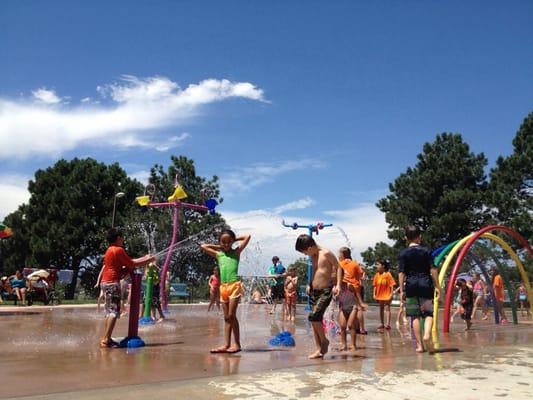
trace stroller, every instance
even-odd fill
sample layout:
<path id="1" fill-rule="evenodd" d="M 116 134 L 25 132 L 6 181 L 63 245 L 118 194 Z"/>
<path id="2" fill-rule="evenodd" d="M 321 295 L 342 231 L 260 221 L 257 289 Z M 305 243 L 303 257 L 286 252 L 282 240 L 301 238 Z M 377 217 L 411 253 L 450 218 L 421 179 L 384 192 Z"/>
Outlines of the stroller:
<path id="1" fill-rule="evenodd" d="M 62 303 L 60 297 L 55 287 L 57 280 L 57 270 L 51 269 L 46 271 L 48 275 L 44 274 L 41 276 L 37 275 L 32 279 L 30 279 L 31 284 L 27 296 L 28 305 L 32 305 L 34 301 L 41 301 L 45 305 L 58 305 Z"/>

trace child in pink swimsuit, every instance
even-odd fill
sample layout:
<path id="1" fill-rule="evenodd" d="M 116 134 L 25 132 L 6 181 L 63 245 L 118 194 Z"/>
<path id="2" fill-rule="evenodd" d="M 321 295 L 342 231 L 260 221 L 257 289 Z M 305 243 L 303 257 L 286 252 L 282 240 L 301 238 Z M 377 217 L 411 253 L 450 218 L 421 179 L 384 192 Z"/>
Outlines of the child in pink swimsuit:
<path id="1" fill-rule="evenodd" d="M 209 279 L 208 284 L 210 288 L 210 303 L 208 307 L 208 313 L 212 307 L 216 304 L 218 310 L 220 311 L 220 277 L 219 268 L 215 267 L 212 274 Z"/>

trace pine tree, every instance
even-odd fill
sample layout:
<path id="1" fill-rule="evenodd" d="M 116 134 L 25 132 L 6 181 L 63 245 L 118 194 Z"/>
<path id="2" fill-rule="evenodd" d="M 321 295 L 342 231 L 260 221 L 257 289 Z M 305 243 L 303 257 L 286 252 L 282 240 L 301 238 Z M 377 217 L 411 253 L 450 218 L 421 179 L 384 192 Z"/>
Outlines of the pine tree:
<path id="1" fill-rule="evenodd" d="M 519 129 L 513 141 L 514 151 L 509 157 L 498 157 L 496 167 L 490 171 L 490 183 L 487 195 L 487 201 L 493 222 L 509 226 L 519 232 L 529 240 L 533 240 L 533 115 L 533 111 L 525 119 Z"/>

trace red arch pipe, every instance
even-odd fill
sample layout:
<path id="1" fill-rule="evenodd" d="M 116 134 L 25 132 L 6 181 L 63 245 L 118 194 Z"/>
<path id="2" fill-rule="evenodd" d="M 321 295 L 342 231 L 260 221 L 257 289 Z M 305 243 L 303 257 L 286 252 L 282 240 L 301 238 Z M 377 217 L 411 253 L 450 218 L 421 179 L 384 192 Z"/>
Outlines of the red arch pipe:
<path id="1" fill-rule="evenodd" d="M 443 326 L 443 333 L 449 333 L 450 317 L 450 309 L 452 302 L 454 283 L 461 264 L 464 258 L 475 241 L 482 235 L 487 232 L 496 231 L 502 231 L 512 236 L 529 252 L 530 256 L 533 256 L 533 250 L 527 240 L 518 233 L 512 229 L 504 226 L 496 225 L 490 225 L 479 230 L 472 236 L 462 248 L 457 258 L 452 271 L 446 293 Z"/>

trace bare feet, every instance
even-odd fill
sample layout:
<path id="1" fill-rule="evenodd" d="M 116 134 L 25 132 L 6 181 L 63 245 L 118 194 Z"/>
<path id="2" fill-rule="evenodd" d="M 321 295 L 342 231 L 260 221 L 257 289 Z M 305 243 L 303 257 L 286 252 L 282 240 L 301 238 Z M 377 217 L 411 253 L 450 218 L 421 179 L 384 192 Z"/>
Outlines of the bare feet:
<path id="1" fill-rule="evenodd" d="M 229 348 L 225 351 L 228 353 L 230 353 L 232 354 L 240 352 L 242 350 L 240 346 L 233 346 Z"/>
<path id="2" fill-rule="evenodd" d="M 434 348 L 433 343 L 430 338 L 424 338 L 423 341 L 424 345 L 430 354 L 434 354 L 435 353 L 435 349 Z"/>
<path id="3" fill-rule="evenodd" d="M 156 323 L 160 323 L 164 321 L 164 318 L 163 317 L 159 318 L 156 322 Z"/>
<path id="4" fill-rule="evenodd" d="M 348 350 L 348 346 L 346 345 L 342 345 L 342 344 L 335 349 L 338 351 L 346 351 Z"/>
<path id="5" fill-rule="evenodd" d="M 320 350 L 318 350 L 307 357 L 310 359 L 319 359 L 323 358 L 324 355 L 322 354 Z"/>
<path id="6" fill-rule="evenodd" d="M 424 353 L 425 351 L 423 347 L 416 347 L 415 351 L 417 352 L 415 353 Z"/>
<path id="7" fill-rule="evenodd" d="M 101 340 L 100 345 L 101 348 L 118 348 L 120 347 L 119 343 L 111 339 L 107 340 Z"/>
<path id="8" fill-rule="evenodd" d="M 227 353 L 229 348 L 229 346 L 223 346 L 213 349 L 210 350 L 210 353 Z"/>

